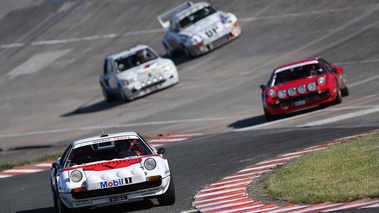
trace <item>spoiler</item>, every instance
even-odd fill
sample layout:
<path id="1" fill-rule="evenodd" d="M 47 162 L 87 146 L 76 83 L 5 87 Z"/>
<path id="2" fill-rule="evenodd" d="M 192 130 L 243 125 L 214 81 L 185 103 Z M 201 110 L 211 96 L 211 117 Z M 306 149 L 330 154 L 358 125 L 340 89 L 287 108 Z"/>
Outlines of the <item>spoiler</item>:
<path id="1" fill-rule="evenodd" d="M 162 26 L 164 29 L 168 29 L 170 25 L 169 21 L 173 16 L 182 11 L 192 6 L 194 2 L 188 1 L 184 3 L 183 3 L 175 8 L 170 10 L 159 16 L 157 18 L 159 22 Z"/>

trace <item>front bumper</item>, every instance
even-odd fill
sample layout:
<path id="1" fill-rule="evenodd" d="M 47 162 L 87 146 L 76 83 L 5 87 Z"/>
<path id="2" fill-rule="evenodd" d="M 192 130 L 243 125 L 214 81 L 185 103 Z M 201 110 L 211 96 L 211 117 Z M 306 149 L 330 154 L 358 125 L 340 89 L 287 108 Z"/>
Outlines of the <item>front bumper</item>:
<path id="1" fill-rule="evenodd" d="M 237 38 L 241 33 L 241 28 L 238 23 L 231 29 L 231 31 L 230 32 L 214 41 L 208 44 L 201 43 L 193 46 L 187 47 L 192 56 L 199 56 L 204 54 L 210 51 L 227 43 Z"/>
<path id="2" fill-rule="evenodd" d="M 281 100 L 277 100 L 276 102 L 265 103 L 264 105 L 266 112 L 267 112 L 272 115 L 276 115 L 285 113 L 285 114 L 296 111 L 312 107 L 317 106 L 324 103 L 330 102 L 334 100 L 335 96 L 331 95 L 329 89 L 324 89 L 326 90 L 311 93 L 304 95 L 294 97 Z"/>
<path id="3" fill-rule="evenodd" d="M 168 176 L 160 180 L 151 181 L 117 187 L 87 191 L 76 193 L 61 193 L 59 194 L 62 201 L 67 207 L 72 208 L 82 208 L 84 207 L 89 208 L 96 207 L 100 207 L 136 201 L 141 200 L 144 198 L 158 196 L 163 194 L 166 192 L 170 182 L 170 176 Z"/>

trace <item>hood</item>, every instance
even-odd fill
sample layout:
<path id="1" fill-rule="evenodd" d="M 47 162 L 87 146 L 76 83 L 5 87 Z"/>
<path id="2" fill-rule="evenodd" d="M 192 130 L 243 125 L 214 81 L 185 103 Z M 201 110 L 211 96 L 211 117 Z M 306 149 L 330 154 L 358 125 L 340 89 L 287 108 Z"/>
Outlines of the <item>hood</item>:
<path id="1" fill-rule="evenodd" d="M 138 79 L 142 77 L 142 78 L 148 76 L 149 73 L 153 73 L 160 70 L 159 68 L 161 63 L 159 63 L 161 62 L 157 59 L 142 64 L 138 66 L 134 67 L 123 72 L 117 74 L 117 77 L 120 79 L 133 79 L 137 78 Z"/>
<path id="2" fill-rule="evenodd" d="M 108 188 L 120 186 L 132 183 L 136 183 L 140 182 L 145 181 L 145 173 L 143 169 L 142 162 L 141 158 L 132 158 L 130 159 L 126 159 L 113 161 L 109 162 L 97 163 L 83 166 L 83 170 L 84 174 L 87 178 L 86 182 L 87 190 L 100 189 L 104 188 Z"/>
<path id="3" fill-rule="evenodd" d="M 189 28 L 183 29 L 180 33 L 181 35 L 185 35 L 191 37 L 195 35 L 196 35 L 202 38 L 205 44 L 208 44 L 229 33 L 230 29 L 226 28 L 222 22 L 218 12 L 204 18 L 188 27 Z"/>

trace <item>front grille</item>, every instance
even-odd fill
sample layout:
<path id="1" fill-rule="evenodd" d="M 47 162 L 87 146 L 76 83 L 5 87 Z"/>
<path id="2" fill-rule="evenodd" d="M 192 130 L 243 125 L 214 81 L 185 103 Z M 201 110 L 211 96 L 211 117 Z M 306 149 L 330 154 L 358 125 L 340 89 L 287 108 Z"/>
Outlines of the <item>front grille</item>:
<path id="1" fill-rule="evenodd" d="M 296 102 L 305 100 L 306 102 L 324 97 L 329 96 L 329 90 L 326 90 L 326 91 L 319 93 L 317 92 L 299 96 L 287 99 L 282 100 L 281 99 L 279 103 L 274 105 L 270 105 L 271 108 L 274 109 L 289 106 L 294 105 L 295 101 Z"/>
<path id="2" fill-rule="evenodd" d="M 214 41 L 209 45 L 213 47 L 213 48 L 218 46 L 222 44 L 229 39 L 229 34 L 226 35 Z"/>
<path id="3" fill-rule="evenodd" d="M 157 180 L 145 182 L 117 187 L 110 188 L 100 189 L 95 190 L 78 192 L 78 193 L 71 192 L 72 197 L 75 199 L 82 199 L 98 197 L 111 195 L 130 192 L 157 187 L 159 187 L 162 183 L 162 179 L 158 179 L 160 180 Z"/>

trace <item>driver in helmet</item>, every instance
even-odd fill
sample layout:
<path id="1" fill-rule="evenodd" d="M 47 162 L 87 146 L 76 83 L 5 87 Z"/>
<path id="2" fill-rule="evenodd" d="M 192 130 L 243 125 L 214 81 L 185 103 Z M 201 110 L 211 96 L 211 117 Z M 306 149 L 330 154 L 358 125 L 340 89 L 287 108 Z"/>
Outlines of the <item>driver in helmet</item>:
<path id="1" fill-rule="evenodd" d="M 116 152 L 117 152 L 119 157 L 122 158 L 133 156 L 139 156 L 144 154 L 145 152 L 137 142 L 137 140 L 135 139 L 129 139 L 125 140 L 115 141 L 115 146 Z"/>
<path id="2" fill-rule="evenodd" d="M 150 60 L 150 58 L 148 52 L 146 50 L 142 50 L 138 52 L 137 53 L 137 62 L 138 66 L 140 64 L 142 64 Z"/>

